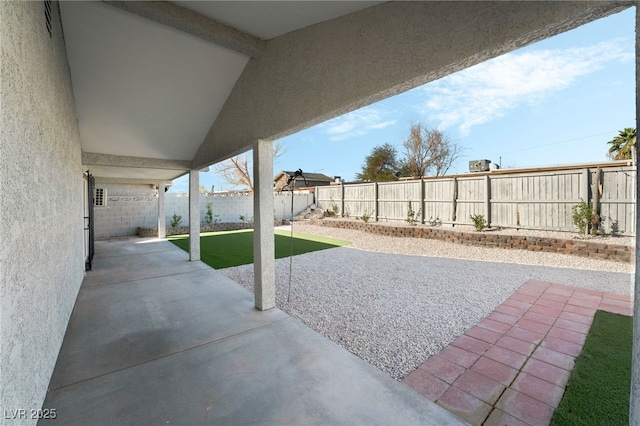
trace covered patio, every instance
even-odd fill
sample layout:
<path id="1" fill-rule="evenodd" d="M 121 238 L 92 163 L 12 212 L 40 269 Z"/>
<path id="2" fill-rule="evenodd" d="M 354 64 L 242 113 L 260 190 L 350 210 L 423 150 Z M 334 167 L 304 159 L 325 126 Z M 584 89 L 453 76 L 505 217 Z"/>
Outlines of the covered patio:
<path id="1" fill-rule="evenodd" d="M 43 408 L 56 410 L 56 418 L 39 424 L 62 423 L 70 425 L 103 424 L 429 424 L 445 425 L 466 424 L 449 412 L 376 369 L 278 309 L 261 312 L 254 308 L 252 293 L 200 261 L 190 262 L 186 253 L 166 240 L 132 240 L 97 243 L 95 268 L 86 275 L 73 312 Z"/>
<path id="2" fill-rule="evenodd" d="M 194 2 L 141 1 L 47 2 L 0 2 L 2 122 L 2 185 L 0 233 L 6 242 L 1 256 L 0 405 L 15 415 L 42 407 L 56 409 L 59 423 L 71 424 L 212 423 L 335 423 L 454 424 L 457 419 L 275 309 L 272 141 L 473 65 L 635 5 L 627 1 L 505 2 L 495 1 L 337 2 Z M 199 197 L 190 197 L 190 250 L 188 255 L 164 241 L 97 243 L 92 270 L 85 273 L 85 263 L 92 253 L 90 224 L 94 198 L 86 171 L 99 183 L 139 184 L 157 187 L 158 237 L 165 234 L 164 185 L 188 173 L 190 193 L 199 193 L 199 170 L 253 149 L 255 297 L 199 262 Z M 631 422 L 638 422 L 640 377 L 636 360 L 632 382 Z M 37 419 L 20 418 L 33 425 Z"/>

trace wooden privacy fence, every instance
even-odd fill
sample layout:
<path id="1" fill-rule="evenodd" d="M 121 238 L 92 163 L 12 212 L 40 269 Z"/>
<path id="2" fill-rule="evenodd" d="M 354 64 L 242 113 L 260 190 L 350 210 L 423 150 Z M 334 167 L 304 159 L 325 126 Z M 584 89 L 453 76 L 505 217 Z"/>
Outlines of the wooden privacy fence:
<path id="1" fill-rule="evenodd" d="M 506 169 L 498 171 L 390 182 L 330 185 L 316 188 L 316 202 L 320 208 L 336 212 L 338 216 L 349 217 L 370 216 L 371 221 L 407 221 L 410 202 L 418 224 L 435 224 L 472 225 L 471 215 L 483 215 L 490 226 L 496 227 L 577 232 L 573 219 L 572 207 L 583 201 L 594 203 L 594 208 L 601 216 L 601 232 L 625 235 L 635 235 L 635 194 L 636 168 L 615 163 L 604 163 L 596 166 L 537 169 Z"/>

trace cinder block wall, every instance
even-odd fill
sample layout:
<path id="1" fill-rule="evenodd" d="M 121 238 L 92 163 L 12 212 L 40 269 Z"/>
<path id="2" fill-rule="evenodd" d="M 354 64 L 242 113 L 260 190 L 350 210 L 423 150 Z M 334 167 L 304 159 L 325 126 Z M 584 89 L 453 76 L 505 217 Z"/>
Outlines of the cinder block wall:
<path id="1" fill-rule="evenodd" d="M 156 196 L 156 190 L 150 185 L 131 185 L 103 184 L 97 183 L 95 188 L 104 188 L 107 193 L 105 207 L 94 207 L 94 224 L 95 238 L 98 240 L 118 237 L 136 235 L 137 227 L 157 227 L 158 200 Z"/>
<path id="2" fill-rule="evenodd" d="M 2 101 L 0 128 L 1 158 L 0 234 L 3 242 L 0 258 L 0 407 L 5 412 L 23 409 L 26 413 L 41 408 L 74 303 L 84 276 L 83 221 L 83 174 L 81 162 L 81 149 L 70 76 L 57 2 L 52 3 L 51 36 L 46 28 L 44 2 L 4 2 L 0 3 L 1 64 L 0 73 L 0 97 Z M 37 420 L 28 416 L 16 423 L 2 416 L 0 424 L 35 425 Z"/>
<path id="3" fill-rule="evenodd" d="M 201 195 L 200 202 L 200 214 L 201 222 L 205 222 L 206 204 L 211 202 L 214 218 L 221 222 L 228 223 L 241 222 L 240 215 L 244 216 L 245 220 L 253 221 L 253 195 L 249 193 L 231 193 L 227 194 Z M 168 193 L 165 204 L 165 210 L 167 221 L 167 226 L 169 226 L 174 213 L 182 216 L 181 226 L 188 226 L 188 196 Z M 274 193 L 274 215 L 276 219 L 289 219 L 291 215 L 291 193 Z M 294 216 L 307 209 L 314 201 L 313 193 L 307 194 L 295 194 L 294 199 Z"/>
<path id="4" fill-rule="evenodd" d="M 150 185 L 138 185 L 104 184 L 97 183 L 95 187 L 107 189 L 107 202 L 105 207 L 95 207 L 94 212 L 95 238 L 99 240 L 127 236 L 133 236 L 137 234 L 137 228 L 157 228 L 158 201 L 155 189 Z M 253 221 L 253 196 L 249 193 L 231 193 L 229 194 L 200 195 L 200 223 L 206 223 L 207 204 L 211 203 L 214 222 L 225 223 L 241 223 L 240 215 L 244 217 L 244 221 Z M 180 226 L 189 226 L 189 199 L 187 194 L 166 193 L 165 204 L 166 227 L 170 227 L 174 213 L 181 216 Z M 276 219 L 289 219 L 291 215 L 291 193 L 276 194 L 274 196 L 274 215 Z M 306 210 L 313 202 L 314 195 L 310 194 L 295 194 L 293 208 L 295 216 Z"/>

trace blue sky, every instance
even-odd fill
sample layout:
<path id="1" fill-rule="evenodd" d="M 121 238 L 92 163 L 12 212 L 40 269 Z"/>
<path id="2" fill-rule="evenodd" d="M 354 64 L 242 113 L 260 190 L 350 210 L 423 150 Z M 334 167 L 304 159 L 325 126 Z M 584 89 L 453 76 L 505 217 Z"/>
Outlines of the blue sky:
<path id="1" fill-rule="evenodd" d="M 607 144 L 623 127 L 635 127 L 635 57 L 634 44 L 635 8 L 630 8 L 622 12 L 526 47 L 320 124 L 280 140 L 285 152 L 275 161 L 274 171 L 303 169 L 353 181 L 373 147 L 389 142 L 402 153 L 402 142 L 407 138 L 411 122 L 420 122 L 430 128 L 438 128 L 463 150 L 463 154 L 452 166 L 449 173 L 466 173 L 469 160 L 488 159 L 504 168 L 607 161 Z M 243 189 L 232 187 L 211 171 L 200 174 L 200 183 L 209 189 L 214 185 L 216 190 Z M 174 180 L 172 191 L 187 191 L 187 177 Z"/>

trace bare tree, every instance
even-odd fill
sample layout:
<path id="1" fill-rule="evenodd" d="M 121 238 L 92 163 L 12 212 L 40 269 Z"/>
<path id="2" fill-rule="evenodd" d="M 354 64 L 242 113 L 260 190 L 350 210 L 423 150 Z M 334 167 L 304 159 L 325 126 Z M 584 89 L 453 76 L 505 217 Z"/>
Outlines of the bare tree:
<path id="1" fill-rule="evenodd" d="M 244 153 L 224 161 L 214 166 L 213 172 L 221 177 L 229 184 L 235 187 L 238 186 L 242 186 L 246 187 L 253 192 L 253 176 L 252 171 L 253 167 L 250 153 Z M 274 160 L 284 153 L 284 148 L 281 142 L 277 142 L 273 144 L 273 152 Z"/>
<path id="2" fill-rule="evenodd" d="M 437 129 L 429 129 L 420 123 L 412 123 L 409 136 L 403 143 L 406 157 L 402 162 L 403 167 L 409 175 L 415 178 L 419 178 L 432 171 L 437 176 L 444 175 L 448 170 L 456 159 L 460 157 L 462 150 L 459 146 L 451 142 L 447 136 Z"/>

